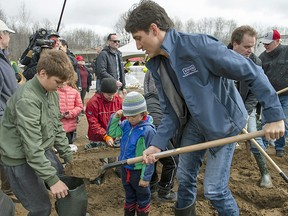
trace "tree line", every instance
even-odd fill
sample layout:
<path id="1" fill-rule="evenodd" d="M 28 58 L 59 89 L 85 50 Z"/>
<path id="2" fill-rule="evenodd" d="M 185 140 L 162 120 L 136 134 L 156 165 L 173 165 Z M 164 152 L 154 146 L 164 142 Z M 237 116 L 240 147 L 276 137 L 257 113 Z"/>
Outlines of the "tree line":
<path id="1" fill-rule="evenodd" d="M 26 7 L 25 3 L 23 2 L 19 4 L 18 15 L 14 17 L 8 17 L 5 13 L 4 9 L 0 9 L 0 19 L 4 21 L 9 27 L 16 31 L 16 34 L 12 34 L 9 46 L 10 60 L 18 60 L 23 52 L 27 47 L 29 43 L 29 37 L 39 29 L 41 28 L 48 29 L 55 29 L 56 24 L 47 19 L 39 21 L 32 21 L 29 10 Z M 178 17 L 172 19 L 175 25 L 175 29 L 182 32 L 193 33 L 202 33 L 212 35 L 227 45 L 230 41 L 230 36 L 233 30 L 238 26 L 236 20 L 228 20 L 221 17 L 211 18 L 205 18 L 198 20 L 190 19 L 185 22 L 181 21 Z M 106 40 L 106 36 L 102 36 L 96 33 L 92 29 L 82 28 L 77 28 L 69 30 L 65 30 L 65 23 L 63 23 L 59 31 L 61 37 L 65 38 L 69 44 L 69 48 L 72 50 L 83 50 L 96 49 L 98 50 L 105 46 Z M 130 35 L 124 30 L 126 13 L 123 13 L 118 19 L 114 26 L 113 30 L 122 37 L 121 45 L 124 45 L 130 42 Z M 278 29 L 283 34 L 288 34 L 288 28 L 279 26 L 253 26 L 257 31 L 259 36 L 272 29 Z M 108 35 L 111 32 L 107 32 Z"/>

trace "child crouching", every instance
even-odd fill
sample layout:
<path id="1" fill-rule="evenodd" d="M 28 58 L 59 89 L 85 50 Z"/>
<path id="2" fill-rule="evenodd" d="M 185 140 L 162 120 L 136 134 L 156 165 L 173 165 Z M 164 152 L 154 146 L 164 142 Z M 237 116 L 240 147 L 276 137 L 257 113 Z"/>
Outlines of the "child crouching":
<path id="1" fill-rule="evenodd" d="M 152 138 L 156 133 L 152 117 L 148 115 L 145 98 L 139 92 L 130 92 L 125 96 L 122 107 L 122 110 L 118 110 L 111 119 L 108 129 L 109 136 L 114 137 L 121 137 L 119 160 L 124 160 L 135 157 L 142 156 L 144 150 L 150 145 Z M 124 207 L 125 215 L 134 216 L 136 210 L 138 215 L 145 216 L 149 214 L 151 195 L 149 184 L 154 170 L 154 164 L 143 164 L 140 162 L 135 164 L 125 165 L 121 170 L 121 177 L 123 186 L 125 190 L 125 203 Z M 121 122 L 120 121 L 123 114 L 127 119 Z"/>

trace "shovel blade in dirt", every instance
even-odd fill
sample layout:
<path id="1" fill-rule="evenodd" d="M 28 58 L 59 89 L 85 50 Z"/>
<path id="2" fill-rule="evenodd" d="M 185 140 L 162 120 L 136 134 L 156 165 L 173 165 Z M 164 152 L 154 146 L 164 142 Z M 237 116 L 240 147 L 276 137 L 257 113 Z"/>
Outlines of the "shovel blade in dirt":
<path id="1" fill-rule="evenodd" d="M 206 142 L 192 145 L 165 151 L 159 153 L 155 153 L 154 155 L 156 159 L 158 159 L 171 156 L 173 155 L 177 155 L 190 152 L 197 151 L 210 148 L 221 146 L 232 143 L 237 142 L 248 140 L 258 137 L 264 136 L 264 132 L 262 130 L 244 134 L 242 134 L 234 136 Z M 103 183 L 104 177 L 105 172 L 109 169 L 129 164 L 134 164 L 138 162 L 142 162 L 144 157 L 140 156 L 138 157 L 131 158 L 124 160 L 119 161 L 112 163 L 106 164 L 101 167 L 99 171 L 99 175 L 93 180 L 89 182 L 92 184 L 95 184 L 99 185 Z"/>

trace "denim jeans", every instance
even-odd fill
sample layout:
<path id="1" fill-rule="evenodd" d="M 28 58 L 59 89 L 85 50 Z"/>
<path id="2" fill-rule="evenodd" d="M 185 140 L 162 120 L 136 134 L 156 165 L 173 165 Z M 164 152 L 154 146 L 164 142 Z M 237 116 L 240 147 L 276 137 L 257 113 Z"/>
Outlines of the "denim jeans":
<path id="1" fill-rule="evenodd" d="M 247 128 L 248 132 L 252 132 L 257 131 L 256 113 L 256 109 L 253 109 L 252 113 L 249 116 L 247 124 Z M 249 141 L 250 147 L 250 151 L 253 153 L 260 153 L 259 151 L 251 141 Z M 255 138 L 255 139 L 259 145 L 260 145 L 263 150 L 265 150 L 266 149 L 263 142 L 262 137 L 259 137 Z"/>
<path id="2" fill-rule="evenodd" d="M 283 95 L 285 96 L 279 96 L 279 99 L 283 110 L 285 115 L 285 132 L 284 136 L 274 141 L 275 149 L 276 150 L 284 150 L 284 148 L 286 144 L 286 137 L 288 132 L 287 130 L 288 126 L 287 121 L 288 123 L 288 95 Z M 264 137 L 263 139 L 264 144 L 267 148 L 268 142 Z M 265 118 L 263 115 L 262 118 L 263 124 L 265 124 Z"/>
<path id="3" fill-rule="evenodd" d="M 121 177 L 123 186 L 125 190 L 125 206 L 129 206 L 136 203 L 138 205 L 139 209 L 142 209 L 150 205 L 151 199 L 151 195 L 149 186 L 145 187 L 139 186 L 140 177 L 141 175 L 141 170 L 129 170 L 123 167 L 121 169 Z"/>
<path id="4" fill-rule="evenodd" d="M 204 194 L 206 198 L 210 200 L 211 204 L 217 209 L 219 215 L 235 216 L 239 216 L 239 210 L 235 200 L 232 195 L 228 187 L 228 183 L 230 175 L 230 170 L 232 158 L 236 143 L 232 143 L 221 147 L 210 148 L 209 151 L 205 150 L 192 152 L 179 155 L 179 164 L 177 172 L 177 177 L 179 184 L 177 201 L 176 206 L 178 208 L 185 208 L 192 204 L 196 201 L 197 187 L 197 177 L 206 152 L 208 152 L 208 157 L 204 177 Z M 181 147 L 192 145 L 206 141 L 191 118 L 187 123 L 182 136 Z"/>

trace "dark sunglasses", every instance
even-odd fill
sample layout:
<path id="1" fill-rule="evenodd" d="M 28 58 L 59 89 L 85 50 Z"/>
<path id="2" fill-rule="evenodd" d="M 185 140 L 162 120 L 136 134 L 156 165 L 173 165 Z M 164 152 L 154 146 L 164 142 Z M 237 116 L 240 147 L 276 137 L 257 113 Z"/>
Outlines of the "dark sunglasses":
<path id="1" fill-rule="evenodd" d="M 120 43 L 120 40 L 110 40 L 115 43 Z"/>

